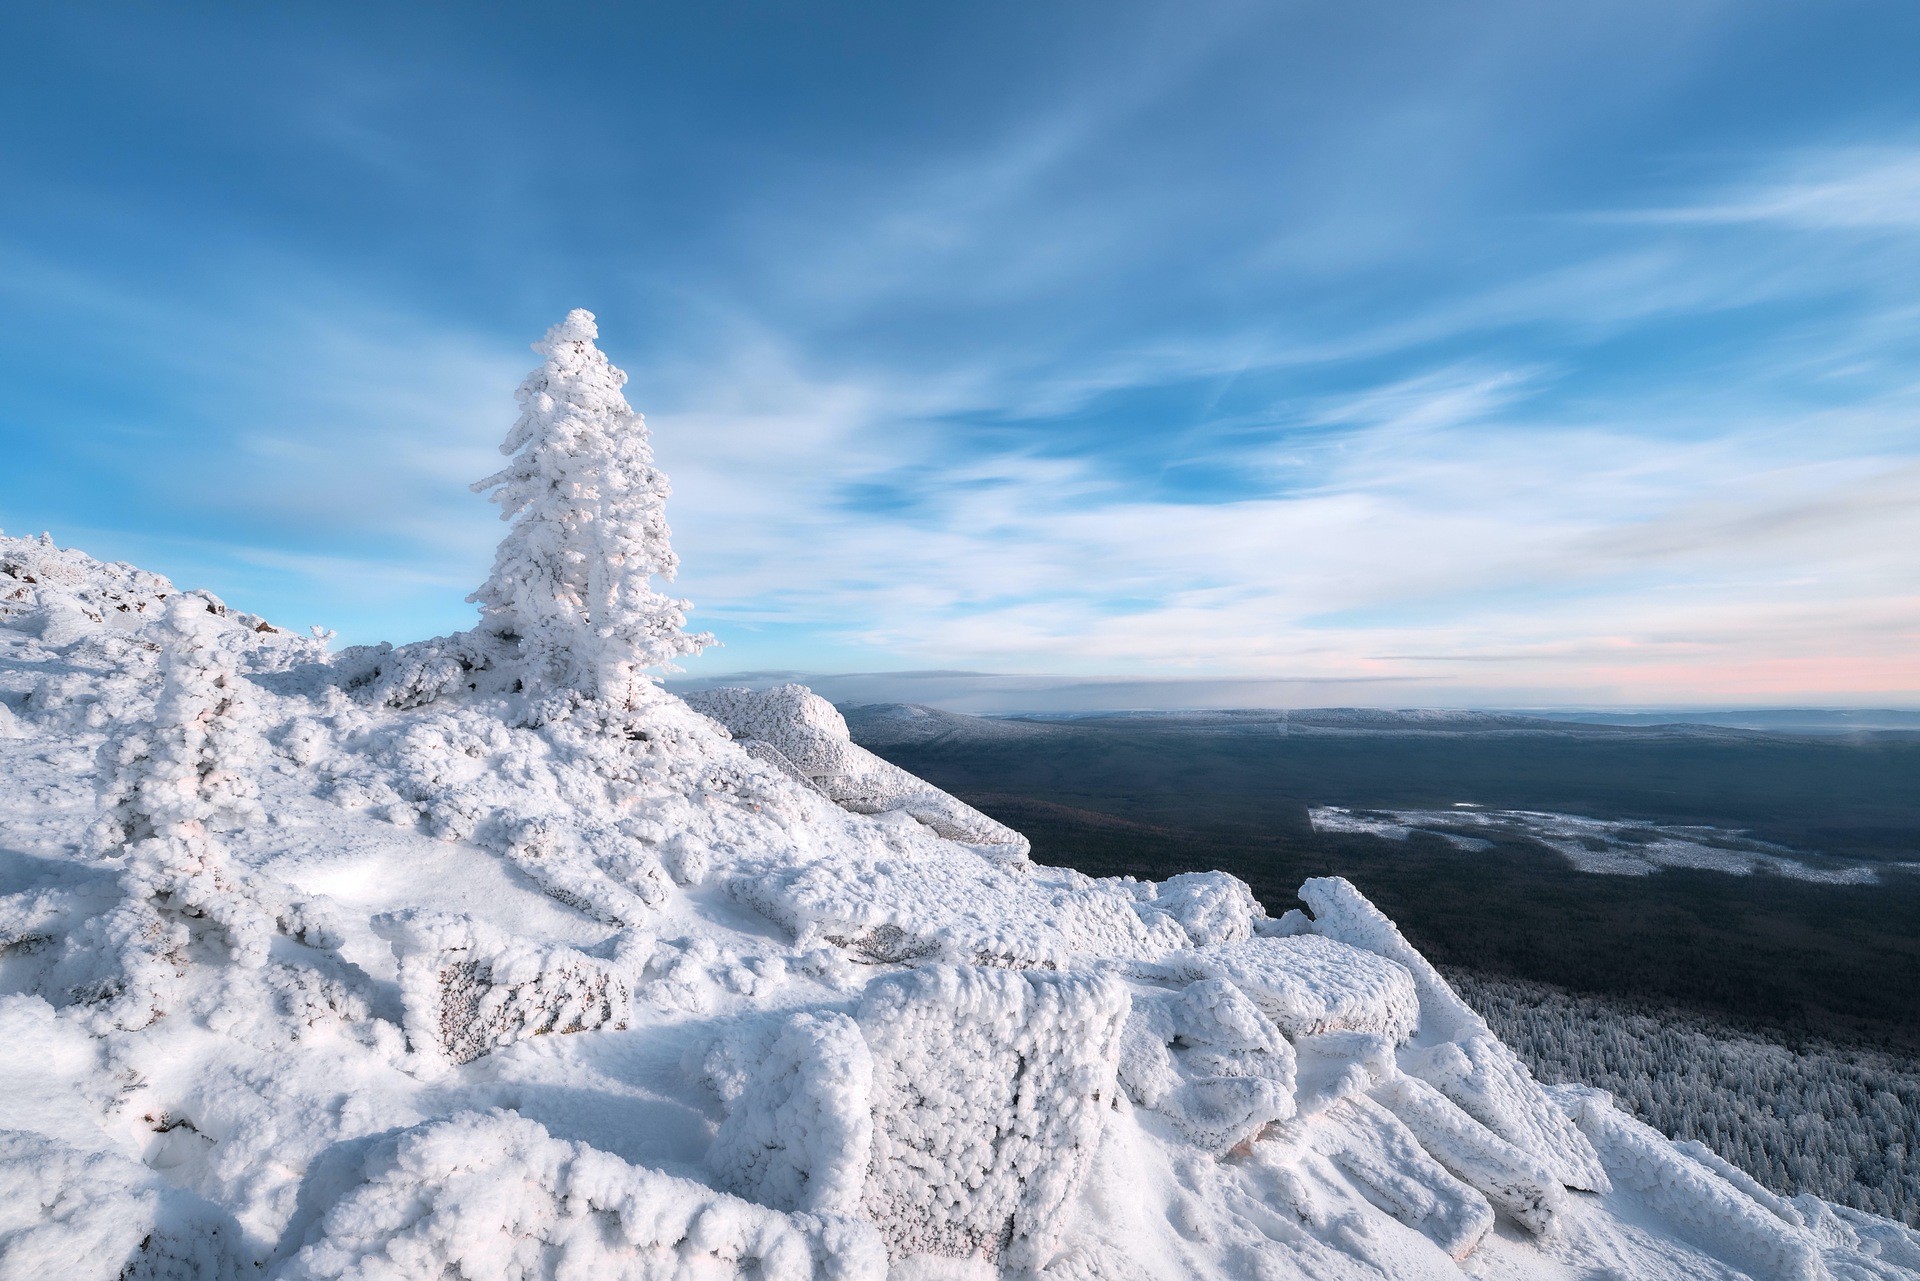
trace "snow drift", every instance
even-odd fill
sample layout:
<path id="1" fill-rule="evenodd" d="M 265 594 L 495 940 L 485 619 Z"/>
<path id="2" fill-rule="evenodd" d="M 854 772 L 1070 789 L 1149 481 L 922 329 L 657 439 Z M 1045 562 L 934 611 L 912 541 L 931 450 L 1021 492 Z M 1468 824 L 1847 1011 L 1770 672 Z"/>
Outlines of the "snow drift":
<path id="1" fill-rule="evenodd" d="M 1218 872 L 1121 882 L 1035 865 L 1018 834 L 852 746 L 837 712 L 801 688 L 673 698 L 649 674 L 706 640 L 682 633 L 685 606 L 651 585 L 669 572 L 661 477 L 582 312 L 547 337 L 496 487 L 513 522 L 472 633 L 338 654 L 154 575 L 30 538 L 0 547 L 0 1278 L 881 1277 L 1898 1277 L 1917 1275 L 1920 1239 L 1903 1227 L 1802 1196 L 1790 1201 L 1627 1118 L 1595 1091 L 1545 1089 L 1355 887 L 1334 877 L 1301 887 L 1302 910 L 1271 920 L 1244 885 Z"/>

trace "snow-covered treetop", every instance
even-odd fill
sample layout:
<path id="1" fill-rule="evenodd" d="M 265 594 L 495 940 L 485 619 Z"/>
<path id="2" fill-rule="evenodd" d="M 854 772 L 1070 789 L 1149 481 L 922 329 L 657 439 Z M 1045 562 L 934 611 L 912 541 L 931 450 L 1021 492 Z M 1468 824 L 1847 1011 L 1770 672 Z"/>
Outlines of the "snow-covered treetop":
<path id="1" fill-rule="evenodd" d="M 545 360 L 515 392 L 522 412 L 503 443 L 508 465 L 472 487 L 489 492 L 512 527 L 500 544 L 489 580 L 470 598 L 481 606 L 484 628 L 518 641 L 523 680 L 533 687 L 572 689 L 619 704 L 630 704 L 650 673 L 716 642 L 709 636 L 685 632 L 687 603 L 656 590 L 653 578 L 672 579 L 678 567 L 664 513 L 670 483 L 654 463 L 646 424 L 621 395 L 627 378 L 596 346 L 597 330 L 592 313 L 576 308 L 532 347 Z"/>

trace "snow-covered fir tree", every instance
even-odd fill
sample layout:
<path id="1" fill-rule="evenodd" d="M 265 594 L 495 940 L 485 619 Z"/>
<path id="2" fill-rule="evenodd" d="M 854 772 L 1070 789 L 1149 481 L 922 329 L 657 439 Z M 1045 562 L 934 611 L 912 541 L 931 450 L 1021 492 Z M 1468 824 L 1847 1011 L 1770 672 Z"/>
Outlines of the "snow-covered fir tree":
<path id="1" fill-rule="evenodd" d="M 109 737 L 101 752 L 106 804 L 92 835 L 101 853 L 119 865 L 120 900 L 74 935 L 60 967 L 64 986 L 102 1027 L 140 1028 L 163 1016 L 174 1003 L 187 962 L 191 920 L 207 920 L 222 931 L 235 958 L 249 967 L 264 964 L 273 923 L 214 835 L 260 817 L 255 780 L 265 756 L 231 638 L 199 594 L 181 594 L 172 597 L 158 626 L 160 687 L 150 720 L 132 732 Z"/>
<path id="2" fill-rule="evenodd" d="M 152 727 L 140 740 L 144 755 L 123 770 L 124 794 L 118 811 L 129 820 L 128 838 L 135 841 L 154 835 L 182 837 L 241 825 L 260 817 L 254 773 L 260 768 L 264 752 L 231 628 L 224 627 L 203 597 L 180 593 L 168 601 L 162 625 L 161 687 L 155 703 Z"/>
<path id="3" fill-rule="evenodd" d="M 489 492 L 512 527 L 499 546 L 490 578 L 470 599 L 482 606 L 483 627 L 518 642 L 522 679 L 533 688 L 570 688 L 621 706 L 630 705 L 657 670 L 715 643 L 712 636 L 685 631 L 687 603 L 658 591 L 654 578 L 671 580 L 678 568 L 663 510 L 671 486 L 654 464 L 647 425 L 621 395 L 627 378 L 596 346 L 597 330 L 592 312 L 575 309 L 532 348 L 545 359 L 515 393 L 522 412 L 502 445 L 508 466 L 474 485 L 475 492 Z"/>

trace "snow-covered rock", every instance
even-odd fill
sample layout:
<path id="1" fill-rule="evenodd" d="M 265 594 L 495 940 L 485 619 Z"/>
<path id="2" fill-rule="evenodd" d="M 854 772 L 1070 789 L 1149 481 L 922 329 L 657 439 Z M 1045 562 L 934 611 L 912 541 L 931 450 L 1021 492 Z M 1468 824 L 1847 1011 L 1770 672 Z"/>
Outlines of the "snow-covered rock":
<path id="1" fill-rule="evenodd" d="M 854 1016 L 832 1011 L 746 1020 L 727 1027 L 699 1059 L 699 1074 L 723 1100 L 726 1112 L 706 1159 L 723 1186 L 778 1209 L 863 1216 L 876 1226 L 893 1257 L 935 1256 L 1028 1266 L 1044 1264 L 1057 1244 L 1059 1216 L 1077 1191 L 1114 1101 L 1120 1028 L 1129 1008 L 1126 990 L 1109 978 L 934 966 L 869 984 Z"/>
<path id="2" fill-rule="evenodd" d="M 1484 1195 L 1490 1203 L 1535 1234 L 1548 1232 L 1568 1202 L 1560 1180 L 1540 1162 L 1487 1128 L 1427 1083 L 1402 1074 L 1381 1087 L 1374 1095 L 1412 1132 L 1423 1148 L 1451 1173 Z"/>
<path id="3" fill-rule="evenodd" d="M 724 687 L 687 692 L 686 704 L 724 726 L 752 755 L 811 785 L 839 805 L 857 814 L 905 813 L 946 839 L 978 848 L 987 857 L 1016 864 L 1023 862 L 1031 848 L 1020 834 L 852 742 L 844 719 L 831 703 L 802 686 L 790 684 L 767 689 Z"/>
<path id="4" fill-rule="evenodd" d="M 1364 1096 L 1345 1099 L 1328 1111 L 1316 1137 L 1316 1146 L 1338 1166 L 1357 1179 L 1394 1218 L 1427 1237 L 1452 1259 L 1461 1260 L 1472 1254 L 1495 1225 L 1495 1212 L 1484 1196 L 1449 1173 L 1421 1144 L 1415 1134 L 1387 1110 Z"/>
<path id="5" fill-rule="evenodd" d="M 1247 941 L 1268 916 L 1245 882 L 1225 872 L 1210 871 L 1177 874 L 1158 884 L 1147 882 L 1138 886 L 1138 911 L 1149 921 L 1158 914 L 1176 922 L 1195 945 L 1206 946 Z"/>
<path id="6" fill-rule="evenodd" d="M 1341 1030 L 1374 1033 L 1399 1044 L 1411 1038 L 1419 1023 L 1419 1006 L 1413 980 L 1404 967 L 1372 952 L 1314 934 L 1281 938 L 1252 938 L 1194 949 L 1167 960 L 1168 968 L 1187 978 L 1222 978 L 1242 989 L 1284 1032 L 1295 1037 Z"/>
<path id="7" fill-rule="evenodd" d="M 1567 1187 L 1591 1191 L 1608 1190 L 1608 1175 L 1588 1140 L 1551 1101 L 1510 1049 L 1493 1036 L 1483 1019 L 1471 1009 L 1379 910 L 1341 877 L 1311 879 L 1301 887 L 1300 897 L 1315 914 L 1309 926 L 1315 935 L 1368 950 L 1399 965 L 1411 978 L 1419 999 L 1418 1021 L 1427 1044 L 1407 1055 L 1408 1071 L 1432 1084 L 1475 1119 L 1539 1162 Z"/>
<path id="8" fill-rule="evenodd" d="M 105 1150 L 81 1151 L 30 1131 L 0 1130 L 0 1278 L 58 1278 L 62 1281 L 231 1281 L 247 1274 L 236 1248 L 240 1234 L 229 1216 L 194 1196 L 169 1188 L 144 1165 Z"/>
<path id="9" fill-rule="evenodd" d="M 706 1160 L 726 1188 L 777 1209 L 844 1214 L 858 1214 L 871 1159 L 874 1128 L 873 1058 L 857 1024 L 844 1013 L 798 1014 L 772 1023 L 757 1019 L 721 1038 L 705 1057 L 704 1074 L 726 1101 L 727 1113 Z"/>
<path id="10" fill-rule="evenodd" d="M 1619 1112 L 1602 1091 L 1564 1091 L 1582 1131 L 1595 1144 L 1610 1175 L 1645 1198 L 1684 1234 L 1733 1263 L 1771 1281 L 1823 1281 L 1829 1274 L 1815 1242 L 1651 1128 Z"/>
<path id="11" fill-rule="evenodd" d="M 855 1016 L 872 1054 L 874 1115 L 872 1159 L 862 1204 L 896 1258 L 921 1254 L 1004 1261 L 1016 1269 L 1046 1265 L 1057 1243 L 1062 1219 L 1085 1175 L 1113 1102 L 1121 1032 L 1129 1003 L 1125 987 L 1106 976 L 1016 972 L 942 966 L 881 978 L 868 987 Z"/>
<path id="12" fill-rule="evenodd" d="M 627 1027 L 633 1001 L 628 981 L 616 965 L 562 945 L 530 945 L 472 918 L 415 910 L 376 918 L 373 925 L 395 945 L 406 1038 L 414 1052 L 454 1065 L 467 1063 L 528 1037 Z"/>
<path id="13" fill-rule="evenodd" d="M 777 750 L 803 776 L 822 784 L 850 778 L 858 769 L 848 728 L 842 714 L 830 703 L 802 685 L 788 684 L 767 689 L 724 687 L 688 692 L 682 696 L 687 705 L 725 726 L 735 739 L 759 742 Z"/>
<path id="14" fill-rule="evenodd" d="M 1132 1102 L 1165 1116 L 1180 1134 L 1200 1148 L 1221 1155 L 1256 1138 L 1270 1124 L 1295 1115 L 1295 1055 L 1292 1046 L 1239 988 L 1224 980 L 1204 978 L 1174 993 L 1136 993 L 1123 1038 L 1119 1078 Z"/>

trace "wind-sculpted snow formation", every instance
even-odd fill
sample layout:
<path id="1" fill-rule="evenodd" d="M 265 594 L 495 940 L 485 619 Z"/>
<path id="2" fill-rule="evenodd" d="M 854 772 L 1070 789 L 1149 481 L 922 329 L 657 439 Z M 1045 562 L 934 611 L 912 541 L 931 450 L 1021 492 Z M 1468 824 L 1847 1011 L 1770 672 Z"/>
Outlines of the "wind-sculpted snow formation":
<path id="1" fill-rule="evenodd" d="M 1046 1278 L 1913 1277 L 1920 1237 L 1884 1219 L 1772 1194 L 1699 1149 L 1669 1143 L 1588 1090 L 1543 1087 L 1356 888 L 1334 877 L 1302 886 L 1304 910 L 1271 920 L 1243 883 L 1220 873 L 1109 881 L 1031 863 L 1022 841 L 920 781 L 877 775 L 832 711 L 801 689 L 702 696 L 697 710 L 635 672 L 685 646 L 622 631 L 588 668 L 570 667 L 552 643 L 573 621 L 546 617 L 537 640 L 503 622 L 413 647 L 328 651 L 163 579 L 34 540 L 0 540 L 0 1281 L 63 1278 Z M 620 599 L 643 603 L 660 548 L 636 544 Z M 626 498 L 644 532 L 665 486 L 635 470 Z M 542 353 L 596 370 L 576 318 Z"/>

